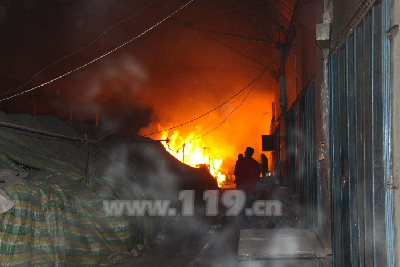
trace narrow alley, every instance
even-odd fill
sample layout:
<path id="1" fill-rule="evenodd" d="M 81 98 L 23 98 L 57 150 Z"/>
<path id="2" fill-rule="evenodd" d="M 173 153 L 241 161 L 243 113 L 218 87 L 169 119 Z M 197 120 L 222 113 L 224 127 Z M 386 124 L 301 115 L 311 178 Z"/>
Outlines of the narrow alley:
<path id="1" fill-rule="evenodd" d="M 0 208 L 0 266 L 149 266 L 228 267 L 337 266 L 400 267 L 400 33 L 400 0 L 52 0 L 0 0 Z"/>

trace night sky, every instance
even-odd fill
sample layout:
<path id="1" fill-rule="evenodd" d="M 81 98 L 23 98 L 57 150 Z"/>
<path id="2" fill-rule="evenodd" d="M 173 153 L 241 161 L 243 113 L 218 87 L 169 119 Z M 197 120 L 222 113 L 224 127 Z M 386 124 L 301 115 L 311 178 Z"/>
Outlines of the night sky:
<path id="1" fill-rule="evenodd" d="M 0 103 L 0 110 L 10 113 L 22 113 L 33 114 L 35 104 L 37 115 L 52 115 L 62 119 L 70 119 L 71 113 L 74 120 L 84 121 L 91 120 L 100 115 L 115 122 L 119 131 L 144 134 L 176 125 L 196 117 L 221 104 L 247 85 L 260 73 L 272 56 L 271 47 L 267 44 L 215 33 L 215 31 L 257 38 L 262 38 L 261 33 L 234 11 L 241 7 L 240 0 L 195 0 L 176 14 L 143 35 L 97 61 L 40 88 Z M 78 1 L 0 0 L 0 99 L 5 98 L 42 84 L 78 68 L 135 38 L 184 5 L 187 1 L 170 0 L 162 1 L 92 0 Z M 260 148 L 260 134 L 269 134 L 272 94 L 277 82 L 267 71 L 244 103 L 219 127 L 205 138 L 232 152 L 232 159 L 248 145 Z M 224 114 L 221 109 L 195 122 L 179 128 L 182 134 L 186 134 L 215 120 L 216 125 L 245 98 L 243 94 Z"/>

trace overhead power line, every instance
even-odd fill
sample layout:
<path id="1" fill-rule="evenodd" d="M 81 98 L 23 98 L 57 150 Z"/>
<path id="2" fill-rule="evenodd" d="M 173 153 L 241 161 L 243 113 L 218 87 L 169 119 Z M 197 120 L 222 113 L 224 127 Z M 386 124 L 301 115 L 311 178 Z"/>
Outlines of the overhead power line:
<path id="1" fill-rule="evenodd" d="M 19 93 L 13 95 L 2 99 L 0 99 L 0 102 L 2 102 L 13 98 L 38 89 L 52 83 L 73 73 L 84 68 L 101 59 L 109 55 L 125 46 L 135 40 L 141 37 L 148 32 L 152 30 L 170 18 L 193 2 L 195 0 L 191 0 L 185 4 L 163 19 L 138 35 L 106 53 L 92 60 L 87 63 L 67 72 L 59 76 L 39 85 L 23 91 Z"/>
<path id="2" fill-rule="evenodd" d="M 238 10 L 243 9 L 243 5 L 239 5 L 239 6 L 234 7 L 217 11 L 212 13 L 209 13 L 205 16 L 195 16 L 191 18 L 193 19 L 207 19 L 211 18 L 215 15 L 217 15 L 230 11 Z M 250 6 L 256 6 L 261 5 L 267 3 L 269 3 L 275 0 L 269 0 L 265 1 L 261 1 L 251 4 L 247 4 Z"/>
<path id="3" fill-rule="evenodd" d="M 45 67 L 38 72 L 24 84 L 12 90 L 2 93 L 0 93 L 0 95 L 5 95 L 19 90 L 30 84 L 36 77 L 46 70 L 50 68 L 60 62 L 82 51 L 91 46 L 95 43 L 108 32 L 114 28 L 127 21 L 134 18 L 143 12 L 157 0 L 155 0 L 151 2 L 145 7 L 135 14 L 125 18 L 117 23 L 110 27 L 95 38 L 93 41 L 79 49 L 61 58 L 60 58 L 49 65 Z"/>
<path id="4" fill-rule="evenodd" d="M 207 135 L 215 130 L 224 124 L 233 113 L 242 106 L 247 99 L 248 97 L 255 87 L 256 84 L 261 80 L 262 76 L 260 76 L 257 80 L 253 87 L 249 90 L 240 104 L 232 110 L 224 120 L 219 124 L 210 130 L 200 136 L 197 137 L 192 140 L 195 140 L 201 138 Z"/>
<path id="5" fill-rule="evenodd" d="M 248 88 L 253 85 L 247 93 L 245 97 L 239 105 L 232 111 L 229 114 L 220 124 L 209 131 L 205 134 L 200 137 L 202 137 L 213 131 L 224 123 L 231 115 L 234 112 L 244 103 L 255 86 L 261 79 L 263 75 L 267 69 L 264 69 L 259 75 L 246 86 L 229 99 L 213 109 L 203 114 L 198 117 L 184 123 L 169 128 L 169 129 L 152 133 L 145 135 L 143 135 L 144 137 L 153 135 L 159 133 L 177 128 L 190 123 L 199 119 L 207 115 L 228 103 L 232 100 L 238 96 Z M 93 144 L 97 144 L 103 141 L 105 137 L 99 140 L 96 140 L 65 135 L 52 132 L 45 131 L 20 125 L 6 122 L 0 122 L 0 127 L 12 128 L 14 129 L 41 135 L 51 137 L 57 138 L 65 140 L 76 141 L 83 143 Z"/>
<path id="6" fill-rule="evenodd" d="M 197 27 L 195 28 L 199 30 L 199 31 L 203 31 L 212 33 L 222 35 L 233 37 L 235 38 L 246 39 L 258 42 L 267 43 L 279 44 L 279 43 L 274 41 L 262 39 L 263 38 L 258 38 L 246 36 L 241 35 L 232 33 L 228 33 L 219 31 L 204 29 Z M 194 27 L 196 26 L 191 26 Z"/>
<path id="7" fill-rule="evenodd" d="M 230 98 L 224 102 L 214 108 L 199 116 L 183 123 L 174 126 L 167 129 L 154 132 L 144 135 L 142 136 L 146 137 L 150 136 L 167 131 L 169 131 L 173 129 L 178 128 L 191 123 L 200 119 L 215 111 L 228 103 L 239 95 L 249 87 L 261 77 L 267 70 L 267 68 L 265 68 L 260 74 L 247 85 L 242 89 Z"/>
<path id="8" fill-rule="evenodd" d="M 204 33 L 206 32 L 210 32 L 220 34 L 229 35 L 231 34 L 225 34 L 221 32 L 201 29 L 189 23 L 189 24 L 184 23 L 175 18 L 173 19 L 178 22 L 180 24 L 179 26 L 183 27 L 187 27 L 192 29 L 196 31 L 200 34 L 201 34 L 207 38 L 210 39 L 215 42 L 226 48 L 227 48 L 240 55 L 257 64 L 263 68 L 267 67 L 265 66 L 267 65 L 254 58 L 248 55 L 244 52 L 237 49 L 231 46 L 226 44 L 219 40 L 207 34 Z M 268 65 L 267 68 L 270 68 L 271 65 Z M 234 37 L 238 37 L 240 35 L 238 35 Z"/>
<path id="9" fill-rule="evenodd" d="M 200 130 L 198 134 L 200 135 L 203 132 L 210 126 L 224 115 L 229 109 L 233 104 L 239 100 L 240 100 L 240 97 L 237 97 L 237 98 L 227 105 L 217 117 L 218 118 L 216 118 L 210 122 Z M 253 83 L 252 87 L 253 87 L 259 82 L 262 77 L 261 77 L 255 82 L 257 83 Z M 193 140 L 197 139 L 196 137 L 191 140 Z M 241 92 L 244 93 L 245 91 Z M 245 97 L 246 99 L 246 96 Z"/>

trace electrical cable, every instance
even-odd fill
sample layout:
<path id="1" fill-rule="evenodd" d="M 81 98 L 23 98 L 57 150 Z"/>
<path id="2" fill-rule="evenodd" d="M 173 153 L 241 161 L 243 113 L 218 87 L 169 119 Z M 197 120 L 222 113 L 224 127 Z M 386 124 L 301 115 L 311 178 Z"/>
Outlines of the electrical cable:
<path id="1" fill-rule="evenodd" d="M 201 138 L 207 135 L 215 130 L 224 124 L 229 117 L 238 109 L 242 106 L 247 99 L 250 94 L 253 90 L 255 86 L 253 86 L 247 93 L 245 97 L 242 101 L 235 109 L 231 111 L 225 119 L 218 125 L 204 134 L 200 136 L 195 138 L 194 140 Z M 260 81 L 262 77 L 260 77 L 256 83 L 256 84 Z"/>
<path id="2" fill-rule="evenodd" d="M 210 39 L 215 42 L 226 48 L 227 48 L 253 62 L 259 65 L 264 68 L 265 66 L 266 65 L 262 63 L 243 52 L 231 46 L 224 43 L 213 37 L 206 34 L 202 30 L 197 28 L 197 27 L 194 26 L 190 28 L 192 28 L 199 33 L 209 39 Z"/>
<path id="3" fill-rule="evenodd" d="M 218 116 L 218 117 L 214 119 L 214 120 L 210 122 L 200 130 L 198 134 L 200 135 L 203 132 L 211 125 L 223 116 L 228 109 L 236 102 L 241 98 L 237 98 L 229 104 Z M 258 79 L 257 83 L 253 84 L 252 86 L 254 87 L 259 81 Z M 197 139 L 199 138 L 194 137 L 192 140 L 192 141 Z M 246 99 L 246 96 L 245 97 Z"/>
<path id="4" fill-rule="evenodd" d="M 204 117 L 220 108 L 225 105 L 233 99 L 237 97 L 239 95 L 249 87 L 261 77 L 267 70 L 267 68 L 265 68 L 258 76 L 242 89 L 226 101 L 222 103 L 216 107 L 197 117 L 185 122 L 178 125 L 176 125 L 165 130 L 164 130 L 153 132 L 142 136 L 146 137 L 160 133 L 172 130 L 173 129 L 181 127 L 187 124 L 191 123 Z"/>
<path id="5" fill-rule="evenodd" d="M 229 45 L 228 45 L 217 39 L 204 33 L 205 32 L 222 33 L 210 30 L 205 30 L 197 27 L 193 25 L 188 28 L 190 28 L 196 31 L 200 34 L 209 39 L 234 52 L 259 65 L 263 68 L 267 67 L 266 66 L 265 64 L 259 61 L 247 54 L 243 51 L 241 51 Z M 183 27 L 188 27 L 185 23 L 182 22 L 175 18 L 172 18 L 179 23 L 178 26 Z M 271 65 L 271 64 L 267 66 L 268 69 Z"/>
<path id="6" fill-rule="evenodd" d="M 233 64 L 239 65 L 242 66 L 249 68 L 257 69 L 259 70 L 263 70 L 263 67 L 259 66 L 253 66 L 238 62 L 229 60 L 221 57 L 217 57 L 205 54 L 200 54 L 203 56 L 211 58 L 214 60 L 219 60 L 225 62 L 230 65 Z"/>
<path id="7" fill-rule="evenodd" d="M 29 80 L 24 84 L 12 90 L 2 93 L 0 93 L 0 95 L 5 95 L 16 91 L 26 86 L 31 82 L 39 75 L 44 71 L 50 68 L 56 64 L 80 52 L 91 46 L 98 41 L 101 37 L 114 28 L 127 21 L 134 18 L 143 12 L 150 6 L 158 0 L 155 0 L 151 2 L 145 7 L 135 14 L 124 19 L 110 27 L 99 35 L 92 42 L 73 52 L 61 58 L 60 58 L 49 65 L 45 67 L 38 72 Z"/>
<path id="8" fill-rule="evenodd" d="M 215 122 L 221 117 L 222 117 L 224 113 L 228 110 L 230 106 L 234 104 L 240 98 L 237 98 L 229 104 L 221 113 L 222 114 L 219 114 L 217 118 L 216 118 L 212 121 L 207 124 L 202 130 L 200 130 L 198 134 L 200 134 L 211 125 Z M 256 77 L 257 82 L 252 85 L 252 89 L 251 90 L 255 89 L 254 88 L 258 83 L 261 80 L 264 73 L 263 73 L 258 77 L 258 81 Z M 245 97 L 244 101 L 237 107 L 239 107 L 242 105 L 246 98 L 247 98 L 248 94 Z M 198 138 L 194 137 L 194 138 L 190 140 L 192 141 L 197 139 L 201 137 L 198 137 Z M 230 116 L 231 112 L 230 114 L 227 116 Z M 270 65 L 273 64 L 272 62 Z M 266 70 L 268 67 L 267 65 Z M 243 90 L 242 92 L 244 92 Z"/>
<path id="9" fill-rule="evenodd" d="M 219 114 L 217 118 L 216 118 L 212 121 L 207 124 L 207 125 L 203 127 L 203 129 L 199 131 L 199 135 L 200 134 L 205 130 L 211 125 L 224 115 L 227 110 L 228 112 L 228 109 L 240 98 L 237 98 L 231 103 Z M 196 139 L 197 138 L 193 138 L 192 140 Z"/>
<path id="10" fill-rule="evenodd" d="M 86 138 L 81 138 L 59 134 L 41 130 L 6 122 L 0 122 L 0 127 L 3 127 L 15 129 L 33 133 L 42 135 L 52 137 L 73 141 L 78 141 L 86 144 L 86 154 L 85 175 L 84 177 L 87 183 L 90 183 L 88 174 L 89 170 L 89 160 L 90 156 L 93 146 L 101 142 L 105 138 L 98 140 L 94 140 Z M 209 131 L 199 137 L 192 139 L 193 140 L 198 139 L 207 135 L 218 128 L 239 108 L 240 108 L 247 99 L 249 95 L 255 87 L 256 84 L 262 79 L 263 75 L 267 69 L 265 69 L 251 82 L 245 87 L 227 101 L 210 111 L 202 115 L 197 118 L 190 121 L 184 123 L 180 125 L 181 126 L 189 123 L 204 116 L 221 107 L 235 98 L 243 92 L 252 85 L 253 85 L 247 93 L 245 97 L 239 105 L 232 111 L 228 115 L 221 123 Z M 167 130 L 179 127 L 179 126 L 174 126 Z M 237 99 L 230 103 L 233 104 Z M 227 108 L 222 112 L 224 113 L 228 108 Z M 159 133 L 163 131 L 159 131 Z M 151 135 L 156 133 L 152 133 Z"/>
<path id="11" fill-rule="evenodd" d="M 242 9 L 243 9 L 243 5 L 239 5 L 241 6 L 234 7 L 227 9 L 220 10 L 213 13 L 210 13 L 205 16 L 195 16 L 191 18 L 193 19 L 208 19 L 212 17 L 214 15 L 218 15 L 226 12 L 231 11 Z M 270 3 L 270 0 L 266 0 L 268 1 L 260 1 L 249 5 L 252 6 L 256 6 L 261 4 Z"/>
<path id="12" fill-rule="evenodd" d="M 86 138 L 82 138 L 64 135 L 56 133 L 40 130 L 16 124 L 5 122 L 0 122 L 0 127 L 12 128 L 15 129 L 42 135 L 45 136 L 53 137 L 68 140 L 74 141 L 78 141 L 82 143 L 86 143 L 95 144 L 101 142 L 104 138 L 97 140 L 90 139 Z M 257 76 L 257 77 L 241 90 L 229 99 L 223 103 L 211 110 L 207 112 L 196 118 L 181 124 L 170 128 L 164 131 L 167 131 L 184 125 L 194 121 L 200 118 L 205 116 L 223 106 L 235 98 L 252 85 L 256 81 L 258 83 L 264 73 L 265 73 L 266 69 Z M 144 136 L 144 137 L 158 133 L 164 132 L 162 131 L 158 131 Z M 239 107 L 244 102 L 243 100 Z M 253 86 L 249 92 L 254 88 Z M 246 96 L 245 100 L 249 93 Z"/>
<path id="13" fill-rule="evenodd" d="M 170 18 L 193 2 L 195 0 L 189 0 L 189 2 L 188 2 L 160 21 L 141 33 L 135 37 L 125 42 L 117 47 L 102 55 L 92 60 L 87 63 L 67 72 L 59 76 L 39 85 L 26 90 L 14 95 L 1 99 L 0 98 L 0 102 L 2 102 L 13 98 L 32 91 L 45 86 L 46 85 L 50 84 L 75 72 L 82 69 L 103 58 L 120 49 L 135 40 L 141 37 L 148 32 L 152 30 Z"/>

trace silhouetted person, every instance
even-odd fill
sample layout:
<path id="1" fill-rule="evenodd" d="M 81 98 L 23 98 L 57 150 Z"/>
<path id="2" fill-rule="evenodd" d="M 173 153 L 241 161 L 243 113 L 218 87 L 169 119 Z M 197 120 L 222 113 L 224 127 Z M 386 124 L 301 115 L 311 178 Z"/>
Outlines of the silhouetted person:
<path id="1" fill-rule="evenodd" d="M 239 162 L 244 159 L 244 156 L 241 152 L 239 155 L 238 153 L 238 158 L 235 165 L 235 169 L 234 173 L 235 177 L 234 183 L 236 183 L 236 179 L 237 175 L 236 170 L 236 165 L 237 167 L 239 163 L 240 164 Z"/>
<path id="2" fill-rule="evenodd" d="M 262 177 L 266 177 L 266 175 L 268 171 L 268 158 L 263 154 L 261 154 L 261 171 Z"/>
<path id="3" fill-rule="evenodd" d="M 247 147 L 245 153 L 245 158 L 241 159 L 236 162 L 235 171 L 234 173 L 236 177 L 235 181 L 237 190 L 241 190 L 245 192 L 246 196 L 245 206 L 241 211 L 239 215 L 239 220 L 242 227 L 246 229 L 250 229 L 250 225 L 249 218 L 245 214 L 246 208 L 251 208 L 255 196 L 256 190 L 256 182 L 259 177 L 260 173 L 260 168 L 258 162 L 251 157 L 254 153 L 254 149 L 250 147 Z"/>

